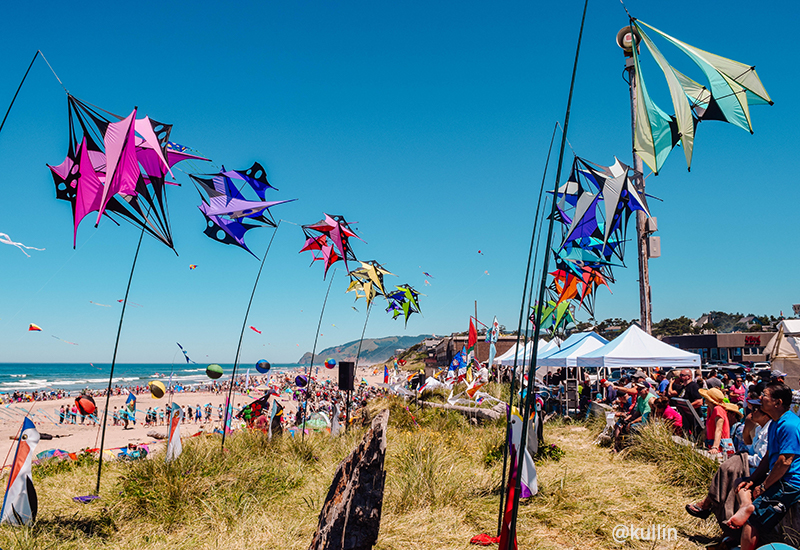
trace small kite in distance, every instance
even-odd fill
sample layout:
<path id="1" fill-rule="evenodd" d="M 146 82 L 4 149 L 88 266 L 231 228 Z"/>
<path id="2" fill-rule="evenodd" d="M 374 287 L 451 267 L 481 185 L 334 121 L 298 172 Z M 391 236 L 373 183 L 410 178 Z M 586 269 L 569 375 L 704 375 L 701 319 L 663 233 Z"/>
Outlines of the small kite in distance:
<path id="1" fill-rule="evenodd" d="M 254 327 L 255 326 L 250 326 L 249 328 L 259 334 L 262 334 L 262 332 Z"/>
<path id="2" fill-rule="evenodd" d="M 182 352 L 184 356 L 187 363 L 192 363 L 196 364 L 195 362 L 188 357 L 188 353 L 187 352 L 181 345 L 181 344 L 176 342 L 176 343 Z"/>
<path id="3" fill-rule="evenodd" d="M 189 267 L 190 270 L 195 270 L 197 267 L 197 265 L 195 264 L 190 264 Z"/>
<path id="4" fill-rule="evenodd" d="M 131 302 L 129 300 L 128 305 L 129 305 L 133 307 L 143 307 L 143 306 L 137 303 Z M 124 299 L 120 299 L 116 301 L 119 303 L 125 302 L 124 301 Z"/>
<path id="5" fill-rule="evenodd" d="M 0 243 L 14 246 L 18 248 L 28 257 L 31 256 L 24 250 L 26 249 L 31 250 L 44 251 L 45 249 L 27 246 L 22 243 L 12 241 L 8 234 L 0 233 Z"/>
<path id="6" fill-rule="evenodd" d="M 354 311 L 359 312 L 359 311 L 355 306 L 351 306 Z"/>
<path id="7" fill-rule="evenodd" d="M 483 255 L 484 255 L 482 251 L 480 250 L 478 250 L 478 254 Z"/>
<path id="8" fill-rule="evenodd" d="M 423 273 L 426 277 L 431 278 L 435 278 L 432 275 L 425 271 L 423 271 Z"/>
<path id="9" fill-rule="evenodd" d="M 112 306 L 100 303 L 94 302 L 90 300 L 89 303 L 91 303 L 91 304 L 103 307 L 110 307 Z"/>
<path id="10" fill-rule="evenodd" d="M 31 323 L 29 325 L 28 331 L 32 331 L 37 332 L 42 331 L 41 327 L 38 326 L 38 325 Z"/>

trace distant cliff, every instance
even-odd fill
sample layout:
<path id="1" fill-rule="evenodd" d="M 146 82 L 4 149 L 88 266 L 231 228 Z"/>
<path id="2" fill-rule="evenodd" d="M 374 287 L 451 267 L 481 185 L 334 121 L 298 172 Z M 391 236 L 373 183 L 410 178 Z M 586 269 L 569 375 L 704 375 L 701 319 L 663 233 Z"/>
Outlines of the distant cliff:
<path id="1" fill-rule="evenodd" d="M 431 335 L 421 335 L 417 336 L 395 336 L 373 339 L 364 338 L 358 365 L 366 365 L 380 363 L 386 361 L 396 354 L 398 349 L 406 349 L 422 341 Z M 358 350 L 358 340 L 337 346 L 328 348 L 317 353 L 315 364 L 318 364 L 329 358 L 339 361 L 354 361 Z M 299 359 L 298 364 L 306 365 L 310 363 L 312 354 L 308 351 Z"/>

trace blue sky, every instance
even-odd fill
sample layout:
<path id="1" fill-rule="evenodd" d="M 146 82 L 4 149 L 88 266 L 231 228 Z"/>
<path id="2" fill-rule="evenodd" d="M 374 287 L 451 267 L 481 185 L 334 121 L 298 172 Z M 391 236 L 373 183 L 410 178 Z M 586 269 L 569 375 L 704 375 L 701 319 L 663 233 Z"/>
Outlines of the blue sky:
<path id="1" fill-rule="evenodd" d="M 379 261 L 396 275 L 391 284 L 410 283 L 420 291 L 423 316 L 412 316 L 407 327 L 375 308 L 366 331 L 368 337 L 464 331 L 477 299 L 479 318 L 515 327 L 535 202 L 553 124 L 563 119 L 582 2 L 553 4 L 456 2 L 262 2 L 112 5 L 98 2 L 18 4 L 6 12 L 6 29 L 0 38 L 0 102 L 5 110 L 34 52 L 41 48 L 71 94 L 123 116 L 137 105 L 140 113 L 174 125 L 172 140 L 189 146 L 228 168 L 247 168 L 257 159 L 267 168 L 278 199 L 300 199 L 274 209 L 275 216 L 299 225 L 318 221 L 324 212 L 345 215 L 366 242 L 353 244 L 359 258 Z M 661 174 L 646 180 L 653 214 L 658 217 L 663 256 L 650 262 L 654 318 L 698 315 L 712 309 L 773 314 L 788 313 L 797 296 L 798 255 L 791 239 L 797 229 L 800 193 L 791 168 L 798 144 L 796 5 L 788 2 L 762 7 L 739 1 L 712 4 L 627 2 L 631 14 L 699 48 L 754 65 L 776 105 L 753 107 L 754 135 L 723 123 L 705 122 L 698 130 L 692 172 L 687 172 L 681 150 L 674 151 Z M 45 64 L 37 60 L 0 137 L 0 166 L 3 174 L 0 231 L 21 242 L 46 249 L 27 258 L 16 248 L 0 245 L 0 361 L 109 362 L 138 232 L 132 226 L 85 222 L 79 229 L 77 250 L 73 250 L 69 203 L 56 200 L 46 163 L 60 163 L 67 150 L 66 96 Z M 231 363 L 258 262 L 241 250 L 205 238 L 197 195 L 185 174 L 177 173 L 183 187 L 169 190 L 171 222 L 178 256 L 151 238 L 144 242 L 133 283 L 124 326 L 119 362 L 172 362 L 179 340 L 196 360 Z M 624 59 L 613 38 L 627 20 L 619 1 L 593 2 L 589 8 L 568 137 L 577 154 L 600 164 L 631 160 L 628 88 L 621 77 Z M 248 322 L 263 333 L 246 332 L 242 361 L 293 362 L 312 347 L 325 288 L 321 265 L 298 253 L 303 241 L 298 225 L 280 226 Z M 364 301 L 354 304 L 339 266 L 322 325 L 319 349 L 359 338 L 364 320 Z M 599 291 L 596 317 L 638 317 L 637 261 L 631 253 L 610 294 Z M 666 84 L 655 66 L 645 66 L 648 89 L 659 104 L 668 109 Z M 248 233 L 248 245 L 261 256 L 271 235 L 268 229 Z M 680 68 L 687 67 L 675 50 L 662 51 Z M 42 333 L 26 333 L 29 322 L 42 326 Z"/>

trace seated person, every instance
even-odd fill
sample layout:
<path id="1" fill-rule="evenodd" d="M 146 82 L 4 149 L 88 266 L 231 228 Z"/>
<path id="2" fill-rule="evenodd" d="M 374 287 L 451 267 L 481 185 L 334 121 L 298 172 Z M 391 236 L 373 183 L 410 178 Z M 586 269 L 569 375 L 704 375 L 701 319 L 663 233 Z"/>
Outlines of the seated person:
<path id="1" fill-rule="evenodd" d="M 724 532 L 728 535 L 734 534 L 724 522 L 734 514 L 737 508 L 735 489 L 742 479 L 754 472 L 767 452 L 768 432 L 771 419 L 765 412 L 760 409 L 760 401 L 754 399 L 755 403 L 751 403 L 753 410 L 744 421 L 744 439 L 746 443 L 744 451 L 737 453 L 723 462 L 715 474 L 706 497 L 701 501 L 686 505 L 686 510 L 690 515 L 704 519 L 713 513 Z"/>
<path id="2" fill-rule="evenodd" d="M 663 419 L 672 424 L 675 435 L 682 435 L 683 433 L 682 429 L 683 423 L 681 415 L 669 405 L 669 399 L 666 397 L 660 397 L 653 402 L 653 413 L 654 417 Z"/>
<path id="3" fill-rule="evenodd" d="M 768 443 L 766 455 L 752 475 L 744 480 L 736 486 L 741 508 L 726 522 L 729 528 L 741 528 L 741 550 L 751 550 L 757 547 L 759 538 L 776 527 L 792 506 L 800 500 L 800 460 L 794 460 L 800 452 L 800 418 L 790 411 L 792 396 L 792 390 L 782 382 L 770 382 L 761 395 L 761 409 L 773 419 L 768 430 Z"/>
<path id="4" fill-rule="evenodd" d="M 737 406 L 724 401 L 725 397 L 723 392 L 717 388 L 713 388 L 709 390 L 701 389 L 699 391 L 706 401 L 709 411 L 708 417 L 706 421 L 706 444 L 710 453 L 716 454 L 724 451 L 729 454 L 734 454 L 734 450 L 730 432 L 730 422 L 727 412 L 739 414 L 739 410 Z"/>

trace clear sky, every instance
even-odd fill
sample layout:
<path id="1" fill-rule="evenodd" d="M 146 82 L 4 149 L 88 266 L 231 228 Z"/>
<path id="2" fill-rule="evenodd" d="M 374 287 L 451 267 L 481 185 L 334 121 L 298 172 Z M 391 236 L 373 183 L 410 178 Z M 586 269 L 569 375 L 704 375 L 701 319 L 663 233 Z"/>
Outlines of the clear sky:
<path id="1" fill-rule="evenodd" d="M 366 331 L 368 337 L 465 331 L 476 300 L 480 319 L 516 327 L 533 212 L 553 124 L 563 118 L 583 2 L 200 2 L 189 3 L 19 2 L 4 12 L 4 31 L 0 36 L 0 107 L 4 111 L 36 49 L 41 49 L 72 95 L 124 116 L 138 105 L 140 114 L 174 124 L 172 139 L 214 159 L 207 169 L 249 167 L 256 159 L 266 166 L 279 198 L 300 200 L 274 209 L 275 216 L 299 225 L 318 221 L 324 212 L 345 215 L 366 242 L 353 244 L 359 259 L 377 260 L 399 277 L 386 278 L 393 284 L 410 283 L 420 291 L 423 316 L 412 316 L 407 326 L 375 308 Z M 730 125 L 709 121 L 698 128 L 692 172 L 687 172 L 681 150 L 674 151 L 660 175 L 646 180 L 653 214 L 658 217 L 663 256 L 650 262 L 654 319 L 719 310 L 777 314 L 799 301 L 797 232 L 800 193 L 793 167 L 798 148 L 797 5 L 792 2 L 637 2 L 626 3 L 633 15 L 699 48 L 754 65 L 776 105 L 752 107 L 755 135 Z M 120 309 L 138 235 L 133 226 L 83 222 L 73 251 L 70 205 L 56 199 L 47 164 L 62 162 L 67 146 L 66 96 L 41 59 L 34 66 L 0 137 L 0 231 L 25 244 L 47 249 L 28 258 L 12 246 L 0 245 L 0 361 L 110 362 Z M 168 189 L 171 221 L 178 256 L 150 237 L 144 242 L 134 278 L 126 316 L 118 361 L 171 363 L 180 341 L 196 360 L 231 363 L 258 262 L 242 250 L 207 239 L 196 193 L 185 174 L 176 172 L 182 187 Z M 628 19 L 618 0 L 590 1 L 568 137 L 577 154 L 600 164 L 631 161 L 630 111 L 623 56 L 613 38 Z M 248 324 L 262 331 L 245 333 L 242 361 L 294 362 L 311 349 L 326 287 L 321 266 L 298 252 L 304 240 L 299 226 L 283 223 L 269 255 Z M 347 278 L 339 266 L 322 325 L 319 349 L 359 338 L 364 322 L 364 303 L 345 293 Z M 630 246 L 629 269 L 617 269 L 613 295 L 599 291 L 596 317 L 639 317 L 636 261 Z M 648 56 L 645 77 L 656 102 L 670 110 L 664 79 Z M 261 256 L 272 233 L 267 229 L 248 233 L 248 245 Z M 675 50 L 662 50 L 680 69 L 689 67 Z M 26 333 L 29 322 L 42 326 L 42 333 Z"/>

